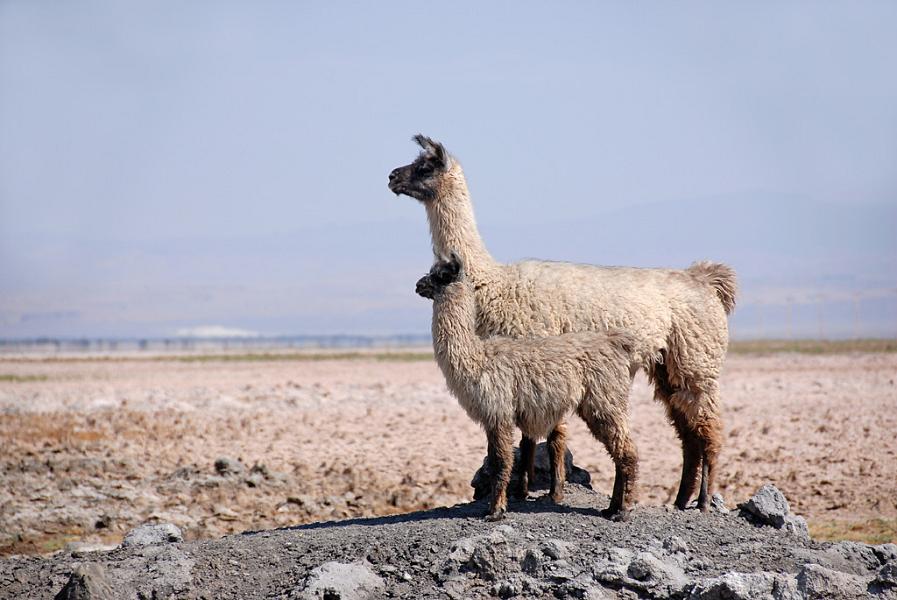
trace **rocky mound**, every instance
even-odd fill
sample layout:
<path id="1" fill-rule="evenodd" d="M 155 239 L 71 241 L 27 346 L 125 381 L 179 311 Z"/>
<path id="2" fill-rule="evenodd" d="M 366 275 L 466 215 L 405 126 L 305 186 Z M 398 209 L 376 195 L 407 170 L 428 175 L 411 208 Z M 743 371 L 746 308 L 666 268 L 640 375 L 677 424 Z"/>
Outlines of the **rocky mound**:
<path id="1" fill-rule="evenodd" d="M 146 526 L 130 533 L 121 547 L 105 552 L 68 551 L 49 558 L 15 556 L 0 562 L 0 598 L 110 599 L 115 598 L 308 598 L 347 599 L 393 597 L 438 598 L 744 598 L 897 598 L 897 544 L 871 546 L 849 542 L 821 543 L 808 539 L 804 522 L 790 514 L 786 500 L 773 486 L 765 486 L 739 509 L 727 511 L 718 501 L 714 512 L 678 511 L 668 507 L 637 507 L 627 523 L 614 523 L 600 517 L 599 510 L 607 505 L 607 497 L 575 484 L 568 484 L 564 506 L 554 506 L 535 498 L 512 504 L 507 520 L 499 523 L 484 523 L 485 503 L 479 502 L 396 516 L 328 522 L 270 531 L 248 532 L 211 541 L 182 542 L 177 529 L 169 525 Z"/>

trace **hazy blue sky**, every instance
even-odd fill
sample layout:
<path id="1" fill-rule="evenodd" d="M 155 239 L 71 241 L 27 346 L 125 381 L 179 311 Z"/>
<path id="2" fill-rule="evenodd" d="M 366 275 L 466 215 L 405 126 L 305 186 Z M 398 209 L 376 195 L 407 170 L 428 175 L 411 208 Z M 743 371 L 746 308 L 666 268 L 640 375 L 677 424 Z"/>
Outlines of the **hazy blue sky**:
<path id="1" fill-rule="evenodd" d="M 482 3 L 54 2 L 0 1 L 0 336 L 165 336 L 186 328 L 215 325 L 272 334 L 427 332 L 430 306 L 412 293 L 414 281 L 431 263 L 424 210 L 408 197 L 395 198 L 386 188 L 387 172 L 415 158 L 410 136 L 420 131 L 443 141 L 465 166 L 484 238 L 499 260 L 533 257 L 643 266 L 683 266 L 702 257 L 729 261 L 741 274 L 743 294 L 732 325 L 736 335 L 894 335 L 897 331 L 897 6 L 894 2 L 796 3 Z"/>

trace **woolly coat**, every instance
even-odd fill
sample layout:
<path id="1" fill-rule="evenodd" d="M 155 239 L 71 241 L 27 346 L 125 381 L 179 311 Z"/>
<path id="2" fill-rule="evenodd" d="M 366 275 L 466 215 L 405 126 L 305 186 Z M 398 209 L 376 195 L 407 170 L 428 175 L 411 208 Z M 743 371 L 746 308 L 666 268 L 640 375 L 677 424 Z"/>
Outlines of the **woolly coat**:
<path id="1" fill-rule="evenodd" d="M 483 340 L 476 333 L 476 300 L 470 284 L 464 280 L 450 284 L 437 294 L 434 302 L 432 330 L 436 360 L 445 377 L 450 390 L 470 417 L 488 430 L 516 426 L 533 439 L 545 437 L 575 409 L 592 421 L 617 423 L 623 428 L 627 418 L 628 396 L 632 376 L 630 351 L 634 340 L 623 332 L 599 333 L 575 333 L 538 339 L 517 339 L 494 337 Z"/>
<path id="2" fill-rule="evenodd" d="M 477 228 L 464 174 L 457 161 L 452 160 L 433 200 L 425 202 L 435 256 L 446 256 L 453 251 L 459 255 L 474 290 L 476 302 L 476 331 L 482 337 L 497 335 L 515 337 L 544 336 L 620 328 L 635 340 L 635 352 L 642 367 L 651 375 L 655 364 L 664 357 L 671 384 L 677 388 L 708 394 L 704 402 L 716 403 L 717 380 L 728 343 L 727 314 L 733 309 L 735 298 L 735 275 L 729 267 L 715 263 L 699 262 L 684 270 L 605 267 L 559 262 L 529 260 L 512 264 L 497 263 L 485 248 Z M 697 408 L 682 406 L 683 411 L 692 412 Z"/>

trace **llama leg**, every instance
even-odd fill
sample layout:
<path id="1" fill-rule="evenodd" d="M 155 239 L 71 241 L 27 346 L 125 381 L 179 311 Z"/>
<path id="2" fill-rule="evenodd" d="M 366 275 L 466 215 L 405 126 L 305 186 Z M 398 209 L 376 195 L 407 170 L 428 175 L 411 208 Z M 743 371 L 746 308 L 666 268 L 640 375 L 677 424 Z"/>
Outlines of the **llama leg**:
<path id="1" fill-rule="evenodd" d="M 698 436 L 701 441 L 703 461 L 702 468 L 702 479 L 698 499 L 698 508 L 705 513 L 709 508 L 709 502 L 715 488 L 715 481 L 718 458 L 722 443 L 722 420 L 716 409 L 716 402 L 710 402 L 705 411 L 702 411 L 701 417 L 695 429 Z"/>
<path id="2" fill-rule="evenodd" d="M 625 411 L 613 412 L 600 409 L 580 411 L 580 416 L 584 419 L 594 437 L 604 444 L 615 464 L 615 480 L 609 508 L 601 512 L 603 516 L 617 520 L 625 520 L 631 504 L 635 499 L 635 487 L 637 479 L 638 463 L 637 449 L 631 438 Z"/>
<path id="3" fill-rule="evenodd" d="M 678 430 L 687 431 L 687 438 L 683 437 L 684 462 L 682 483 L 675 505 L 681 509 L 685 508 L 697 484 L 697 472 L 700 468 L 702 477 L 698 500 L 698 508 L 705 512 L 709 506 L 709 498 L 713 491 L 717 461 L 722 442 L 722 423 L 718 410 L 717 395 L 718 386 L 715 381 L 691 382 L 686 390 L 679 391 L 671 396 L 668 411 Z"/>
<path id="4" fill-rule="evenodd" d="M 680 483 L 675 502 L 677 508 L 684 510 L 687 506 L 694 492 L 697 482 L 698 471 L 701 465 L 702 459 L 701 443 L 698 437 L 691 427 L 686 414 L 671 405 L 667 404 L 667 415 L 674 426 L 682 444 L 683 464 Z"/>
<path id="5" fill-rule="evenodd" d="M 697 437 L 691 427 L 687 415 L 674 401 L 674 395 L 679 391 L 673 384 L 667 364 L 671 361 L 667 353 L 663 351 L 663 361 L 654 364 L 649 375 L 655 386 L 655 399 L 661 402 L 665 405 L 669 421 L 674 427 L 682 445 L 683 463 L 680 483 L 674 505 L 681 510 L 686 508 L 695 488 L 698 471 L 701 464 L 701 446 Z"/>
<path id="6" fill-rule="evenodd" d="M 558 503 L 563 502 L 564 492 L 564 487 L 566 476 L 565 470 L 566 432 L 566 424 L 562 422 L 558 424 L 548 437 L 547 442 L 549 454 L 551 471 L 551 478 L 550 497 L 553 502 Z"/>
<path id="7" fill-rule="evenodd" d="M 517 499 L 524 500 L 528 497 L 529 484 L 534 478 L 534 463 L 536 444 L 535 440 L 525 435 L 521 437 L 519 449 L 520 449 L 519 474 L 518 484 L 513 492 L 513 496 Z"/>
<path id="8" fill-rule="evenodd" d="M 496 521 L 504 518 L 507 508 L 507 490 L 513 466 L 514 455 L 513 450 L 513 427 L 500 425 L 498 427 L 487 432 L 490 446 L 494 448 L 495 460 L 495 471 L 493 481 L 493 490 L 490 508 L 485 520 Z"/>

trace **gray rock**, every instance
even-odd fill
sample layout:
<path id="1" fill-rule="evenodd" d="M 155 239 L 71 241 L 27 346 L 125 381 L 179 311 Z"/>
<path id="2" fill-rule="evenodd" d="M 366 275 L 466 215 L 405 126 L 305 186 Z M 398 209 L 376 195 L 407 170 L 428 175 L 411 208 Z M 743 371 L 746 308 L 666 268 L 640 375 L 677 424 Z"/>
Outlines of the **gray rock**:
<path id="1" fill-rule="evenodd" d="M 163 524 L 143 525 L 129 531 L 124 538 L 122 542 L 122 547 L 144 546 L 183 541 L 182 533 L 178 527 L 169 523 L 161 523 Z"/>
<path id="2" fill-rule="evenodd" d="M 532 575 L 536 575 L 540 573 L 543 562 L 543 553 L 531 548 L 526 551 L 522 560 L 521 561 L 521 569 L 525 572 Z"/>
<path id="3" fill-rule="evenodd" d="M 91 553 L 100 552 L 107 552 L 116 549 L 118 546 L 114 544 L 104 544 L 76 541 L 78 542 L 70 542 L 66 544 L 65 551 L 69 552 L 73 558 L 82 558 Z"/>
<path id="4" fill-rule="evenodd" d="M 785 523 L 785 518 L 790 512 L 790 507 L 784 495 L 773 484 L 765 484 L 747 501 L 739 507 L 762 523 L 771 525 L 777 528 L 782 528 Z"/>
<path id="5" fill-rule="evenodd" d="M 367 565 L 359 563 L 348 564 L 333 561 L 325 563 L 313 569 L 306 579 L 305 587 L 300 596 L 304 600 L 361 600 L 381 597 L 384 586 L 383 580 L 372 571 Z"/>
<path id="6" fill-rule="evenodd" d="M 452 544 L 448 555 L 442 564 L 437 574 L 437 578 L 443 582 L 452 580 L 465 573 L 472 573 L 487 581 L 495 581 L 500 572 L 506 570 L 511 561 L 508 556 L 510 552 L 516 558 L 516 547 L 509 549 L 508 538 L 514 531 L 510 526 L 499 526 L 492 530 L 489 534 L 459 539 Z"/>
<path id="7" fill-rule="evenodd" d="M 103 568 L 97 564 L 85 564 L 77 567 L 71 575 L 67 583 L 53 600 L 114 600 L 115 596 L 112 587 L 107 579 Z"/>
<path id="8" fill-rule="evenodd" d="M 766 572 L 750 573 L 728 572 L 718 577 L 705 579 L 698 581 L 688 597 L 692 600 L 754 600 L 760 598 L 767 598 L 775 600 L 801 600 L 797 587 L 797 583 L 794 578 L 790 576 Z"/>
<path id="9" fill-rule="evenodd" d="M 871 548 L 881 564 L 884 564 L 893 561 L 897 561 L 897 544 L 889 543 L 875 546 Z"/>
<path id="10" fill-rule="evenodd" d="M 831 568 L 841 571 L 858 575 L 864 575 L 871 571 L 877 571 L 881 564 L 874 548 L 866 544 L 849 541 L 843 541 L 832 544 L 826 553 L 830 558 Z"/>
<path id="11" fill-rule="evenodd" d="M 670 596 L 680 591 L 687 585 L 688 580 L 683 571 L 678 565 L 670 561 L 665 561 L 649 552 L 640 552 L 628 565 L 626 574 L 630 579 L 624 583 L 629 587 L 648 592 L 655 596 L 664 597 Z"/>
<path id="12" fill-rule="evenodd" d="M 597 559 L 593 565 L 593 576 L 599 581 L 610 584 L 619 585 L 628 577 L 627 573 L 628 567 L 633 558 L 633 553 L 625 548 L 612 547 L 604 550 L 604 554 Z"/>
<path id="13" fill-rule="evenodd" d="M 222 476 L 239 475 L 245 471 L 245 466 L 238 460 L 228 457 L 218 457 L 214 463 L 215 472 Z"/>
<path id="14" fill-rule="evenodd" d="M 806 564 L 797 575 L 798 589 L 806 600 L 838 600 L 868 597 L 867 590 L 867 581 L 861 577 L 828 569 L 816 564 Z"/>
<path id="15" fill-rule="evenodd" d="M 727 514 L 730 512 L 721 494 L 719 493 L 714 493 L 711 499 L 710 506 L 712 510 L 721 514 Z"/>
<path id="16" fill-rule="evenodd" d="M 882 566 L 880 570 L 879 570 L 876 578 L 876 582 L 892 587 L 897 587 L 897 562 L 890 562 Z"/>
<path id="17" fill-rule="evenodd" d="M 529 482 L 529 490 L 547 490 L 550 486 L 550 462 L 546 442 L 537 444 L 534 463 L 535 477 L 534 481 Z M 488 497 L 491 492 L 491 472 L 487 456 L 481 466 L 474 475 L 470 486 L 474 488 L 474 500 Z M 591 477 L 587 471 L 573 464 L 573 456 L 569 449 L 565 450 L 566 482 L 575 483 L 591 489 Z M 514 465 L 509 489 L 513 489 L 519 482 L 519 448 L 514 448 Z"/>
<path id="18" fill-rule="evenodd" d="M 680 537 L 675 535 L 666 539 L 663 543 L 663 549 L 670 554 L 688 554 L 688 547 L 686 542 Z"/>
<path id="19" fill-rule="evenodd" d="M 572 550 L 575 550 L 576 546 L 575 544 L 556 539 L 548 539 L 540 544 L 541 553 L 553 560 L 560 560 L 568 558 L 570 555 Z"/>
<path id="20" fill-rule="evenodd" d="M 782 529 L 801 539 L 809 540 L 810 537 L 806 520 L 801 516 L 789 514 L 785 516 Z"/>

